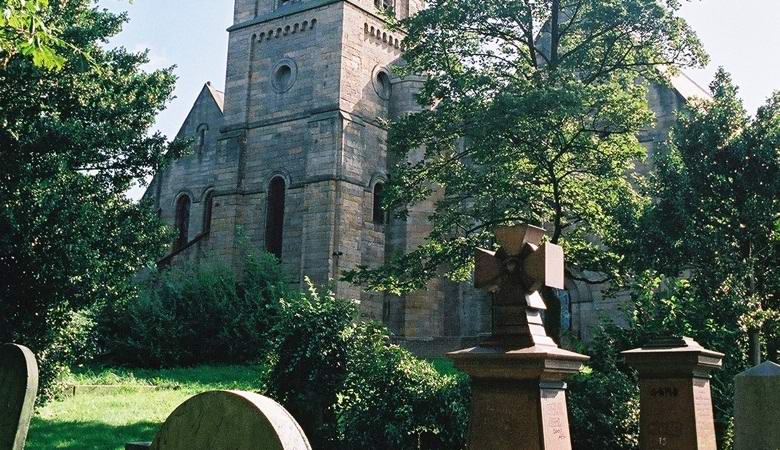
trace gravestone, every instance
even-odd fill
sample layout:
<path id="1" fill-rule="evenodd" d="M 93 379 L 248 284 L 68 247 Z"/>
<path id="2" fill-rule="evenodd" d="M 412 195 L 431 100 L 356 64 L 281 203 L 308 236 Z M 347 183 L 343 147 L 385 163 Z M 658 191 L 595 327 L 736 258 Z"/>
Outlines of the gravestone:
<path id="1" fill-rule="evenodd" d="M 20 450 L 24 448 L 30 422 L 34 409 L 38 386 L 38 366 L 34 355 L 27 347 L 11 344 L 0 345 L 0 449 L 7 450 Z"/>
<path id="2" fill-rule="evenodd" d="M 476 255 L 475 286 L 493 292 L 493 332 L 488 340 L 476 347 L 447 354 L 458 368 L 469 374 L 472 380 L 472 417 L 469 429 L 469 449 L 478 450 L 571 450 L 571 443 L 564 379 L 577 372 L 588 357 L 562 349 L 546 334 L 541 315 L 546 308 L 539 291 L 544 287 L 563 288 L 564 272 L 563 250 L 558 246 L 550 243 L 540 244 L 545 230 L 528 225 L 499 228 L 495 233 L 501 248 L 496 252 L 478 249 Z"/>
<path id="3" fill-rule="evenodd" d="M 186 401 L 173 412 L 162 426 L 151 446 L 151 450 L 213 450 L 217 449 L 246 450 L 312 450 L 302 429 L 296 421 L 281 405 L 266 397 L 254 393 L 235 391 L 213 391 L 198 395 Z"/>
<path id="4" fill-rule="evenodd" d="M 705 349 L 692 338 L 662 338 L 654 341 L 640 348 L 623 352 L 627 364 L 637 370 L 640 378 L 640 449 L 645 450 L 717 450 L 710 382 L 710 372 L 721 367 L 723 354 Z"/>
<path id="5" fill-rule="evenodd" d="M 780 449 L 780 404 L 780 365 L 770 362 L 766 362 L 736 376 L 735 409 L 735 450 L 773 450 Z"/>

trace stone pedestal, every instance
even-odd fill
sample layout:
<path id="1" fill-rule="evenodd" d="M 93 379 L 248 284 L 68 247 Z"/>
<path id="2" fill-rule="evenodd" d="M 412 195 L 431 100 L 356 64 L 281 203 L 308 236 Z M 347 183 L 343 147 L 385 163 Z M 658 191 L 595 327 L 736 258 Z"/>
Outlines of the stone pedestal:
<path id="1" fill-rule="evenodd" d="M 485 344 L 477 347 L 448 354 L 457 368 L 469 374 L 472 379 L 472 415 L 470 427 L 468 448 L 474 450 L 572 450 L 565 394 L 565 378 L 577 372 L 588 357 L 561 349 L 553 345 L 535 345 L 521 349 Z"/>
<path id="2" fill-rule="evenodd" d="M 735 380 L 736 387 L 735 404 L 735 450 L 775 450 L 780 448 L 780 365 L 770 362 L 766 362 L 738 375 Z"/>
<path id="3" fill-rule="evenodd" d="M 710 372 L 721 367 L 723 354 L 705 349 L 691 338 L 672 338 L 655 341 L 641 348 L 623 352 L 628 365 L 638 370 L 640 381 L 640 449 L 645 450 L 717 450 L 710 382 Z"/>
<path id="4" fill-rule="evenodd" d="M 493 293 L 493 328 L 490 340 L 476 347 L 448 354 L 456 366 L 472 377 L 472 410 L 468 446 L 472 450 L 572 450 L 565 393 L 565 378 L 577 372 L 589 357 L 560 349 L 545 332 L 541 313 L 547 308 L 539 292 L 544 287 L 562 289 L 564 285 L 564 254 L 562 248 L 549 242 L 541 243 L 545 229 L 526 224 L 496 229 L 496 238 L 501 246 L 496 252 L 477 248 L 475 256 L 474 286 Z"/>

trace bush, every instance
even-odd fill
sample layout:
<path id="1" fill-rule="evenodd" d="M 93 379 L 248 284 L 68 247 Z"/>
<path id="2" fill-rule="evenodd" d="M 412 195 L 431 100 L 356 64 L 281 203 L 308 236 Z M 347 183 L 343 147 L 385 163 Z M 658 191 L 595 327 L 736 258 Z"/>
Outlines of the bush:
<path id="1" fill-rule="evenodd" d="M 590 346 L 582 351 L 592 357 L 589 370 L 576 377 L 571 384 L 572 426 L 575 448 L 597 448 L 601 450 L 618 450 L 638 448 L 638 382 L 634 373 L 624 366 L 619 352 L 638 347 L 657 337 L 671 335 L 692 337 L 704 347 L 725 353 L 723 369 L 714 372 L 711 383 L 718 448 L 729 449 L 733 443 L 733 412 L 734 376 L 749 367 L 747 356 L 747 332 L 738 326 L 746 305 L 719 293 L 705 298 L 694 287 L 697 280 L 666 279 L 649 272 L 638 277 L 632 290 L 632 308 L 627 313 L 627 328 L 622 328 L 606 323 L 599 327 Z"/>
<path id="2" fill-rule="evenodd" d="M 61 314 L 62 320 L 58 322 L 58 326 L 49 327 L 48 332 L 34 340 L 25 343 L 35 350 L 35 354 L 39 369 L 39 383 L 38 402 L 42 403 L 57 397 L 60 393 L 63 386 L 63 380 L 73 366 L 88 362 L 96 354 L 97 342 L 95 321 L 91 310 L 73 311 L 63 310 Z"/>
<path id="3" fill-rule="evenodd" d="M 606 322 L 596 331 L 593 342 L 583 351 L 591 356 L 591 362 L 581 372 L 569 381 L 569 400 L 573 447 L 579 449 L 620 450 L 630 450 L 637 449 L 639 444 L 639 385 L 635 372 L 624 366 L 619 352 L 633 347 L 632 343 L 614 338 L 618 328 Z"/>
<path id="4" fill-rule="evenodd" d="M 162 271 L 151 275 L 140 287 L 138 296 L 132 300 L 106 308 L 101 320 L 107 353 L 104 357 L 112 362 L 140 367 L 167 367 L 208 363 L 233 363 L 256 360 L 264 353 L 268 332 L 277 314 L 277 299 L 285 295 L 286 285 L 277 261 L 268 253 L 256 258 L 250 257 L 245 261 L 243 273 L 238 277 L 230 267 L 217 263 L 202 263 Z"/>
<path id="5" fill-rule="evenodd" d="M 356 303 L 335 298 L 331 293 L 323 295 L 311 286 L 308 292 L 283 300 L 278 323 L 274 326 L 275 348 L 270 357 L 264 384 L 266 392 L 286 406 L 301 423 L 315 448 L 324 449 L 421 449 L 457 449 L 464 445 L 468 419 L 468 383 L 463 375 L 441 375 L 432 366 L 389 342 L 386 329 L 377 324 L 355 321 L 358 312 Z"/>

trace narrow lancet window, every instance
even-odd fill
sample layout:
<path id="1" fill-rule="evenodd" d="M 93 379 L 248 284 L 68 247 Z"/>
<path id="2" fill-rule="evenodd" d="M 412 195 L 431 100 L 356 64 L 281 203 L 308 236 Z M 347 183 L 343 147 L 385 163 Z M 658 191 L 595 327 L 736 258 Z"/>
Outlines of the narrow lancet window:
<path id="1" fill-rule="evenodd" d="M 207 192 L 204 203 L 203 228 L 203 233 L 205 234 L 211 232 L 211 227 L 213 211 L 214 195 L 214 190 Z"/>
<path id="2" fill-rule="evenodd" d="M 191 201 L 188 195 L 183 195 L 177 200 L 176 207 L 176 214 L 175 225 L 177 232 L 177 239 L 174 247 L 178 250 L 185 246 L 188 242 L 190 211 Z"/>
<path id="3" fill-rule="evenodd" d="M 283 178 L 279 177 L 275 177 L 271 182 L 269 187 L 268 194 L 267 214 L 265 240 L 266 242 L 266 250 L 281 260 L 282 256 L 284 227 L 286 184 Z"/>
<path id="4" fill-rule="evenodd" d="M 384 183 L 376 183 L 374 187 L 373 196 L 373 223 L 380 225 L 385 224 L 386 218 L 386 214 L 383 208 L 383 199 Z"/>

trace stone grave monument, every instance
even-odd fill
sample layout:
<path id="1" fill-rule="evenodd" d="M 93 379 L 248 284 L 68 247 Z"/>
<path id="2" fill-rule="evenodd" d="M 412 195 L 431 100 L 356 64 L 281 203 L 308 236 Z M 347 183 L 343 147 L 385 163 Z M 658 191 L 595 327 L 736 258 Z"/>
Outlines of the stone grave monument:
<path id="1" fill-rule="evenodd" d="M 549 243 L 541 244 L 545 230 L 529 225 L 499 228 L 495 233 L 501 248 L 496 252 L 478 249 L 476 253 L 475 286 L 493 292 L 493 331 L 490 339 L 476 347 L 448 354 L 456 366 L 472 377 L 472 417 L 469 430 L 469 450 L 571 450 L 571 442 L 565 392 L 565 378 L 577 372 L 589 357 L 561 349 L 546 334 L 541 314 L 547 308 L 539 292 L 544 286 L 562 289 L 564 280 L 564 256 L 561 247 Z"/>
<path id="2" fill-rule="evenodd" d="M 237 391 L 213 391 L 197 395 L 186 401 L 173 412 L 162 426 L 151 446 L 151 450 L 214 450 L 219 449 L 242 450 L 312 450 L 302 429 L 296 421 L 281 405 L 270 399 L 259 394 Z M 131 444 L 139 448 L 143 448 L 135 444 Z"/>
<path id="3" fill-rule="evenodd" d="M 640 449 L 645 450 L 717 450 L 710 382 L 710 372 L 721 367 L 723 354 L 708 350 L 690 338 L 661 338 L 640 348 L 623 352 L 627 364 L 638 370 L 640 381 Z"/>
<path id="4" fill-rule="evenodd" d="M 735 450 L 775 450 L 780 448 L 780 365 L 770 362 L 766 362 L 738 375 L 735 380 L 736 387 L 735 400 Z"/>
<path id="5" fill-rule="evenodd" d="M 24 448 L 31 418 L 33 414 L 38 385 L 38 366 L 34 355 L 27 347 L 11 344 L 0 345 L 0 450 L 20 450 Z"/>

